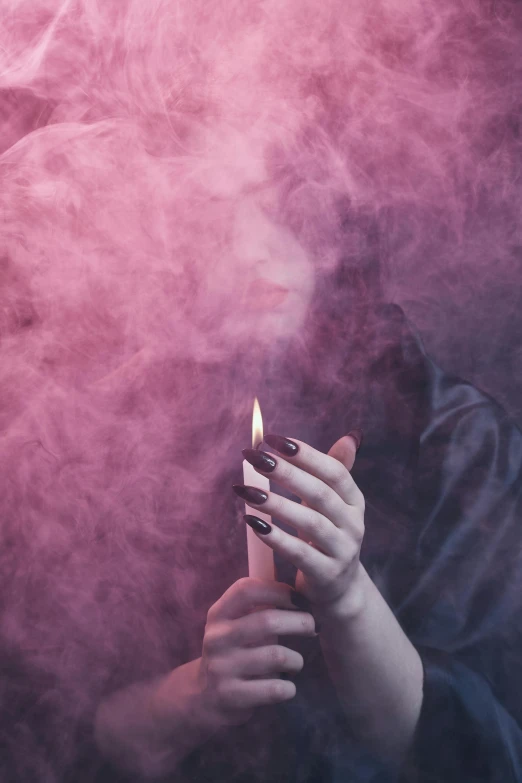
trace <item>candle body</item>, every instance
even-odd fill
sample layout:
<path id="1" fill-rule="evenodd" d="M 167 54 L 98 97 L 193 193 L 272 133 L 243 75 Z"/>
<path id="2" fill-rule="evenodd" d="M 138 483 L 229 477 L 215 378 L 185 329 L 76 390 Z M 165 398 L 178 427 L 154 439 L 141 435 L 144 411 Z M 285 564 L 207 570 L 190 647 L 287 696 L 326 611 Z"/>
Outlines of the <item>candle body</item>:
<path id="1" fill-rule="evenodd" d="M 267 580 L 275 580 L 275 572 L 273 552 L 255 533 L 247 524 L 247 543 L 249 576 L 255 578 Z M 248 486 L 253 486 L 268 492 L 270 489 L 269 479 L 258 474 L 250 463 L 245 460 L 243 463 L 243 470 L 244 484 Z M 271 525 L 271 517 L 263 513 L 258 509 L 254 509 L 246 505 L 246 514 L 254 515 Z"/>

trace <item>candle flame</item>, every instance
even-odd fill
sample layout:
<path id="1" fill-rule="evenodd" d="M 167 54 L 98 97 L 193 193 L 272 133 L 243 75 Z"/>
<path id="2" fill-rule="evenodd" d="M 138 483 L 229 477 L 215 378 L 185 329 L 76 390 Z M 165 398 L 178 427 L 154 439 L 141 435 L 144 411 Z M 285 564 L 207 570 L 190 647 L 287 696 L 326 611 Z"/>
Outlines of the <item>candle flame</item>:
<path id="1" fill-rule="evenodd" d="M 263 440 L 263 424 L 261 412 L 259 403 L 256 396 L 254 403 L 253 409 L 252 428 L 252 446 L 254 449 L 258 447 Z"/>

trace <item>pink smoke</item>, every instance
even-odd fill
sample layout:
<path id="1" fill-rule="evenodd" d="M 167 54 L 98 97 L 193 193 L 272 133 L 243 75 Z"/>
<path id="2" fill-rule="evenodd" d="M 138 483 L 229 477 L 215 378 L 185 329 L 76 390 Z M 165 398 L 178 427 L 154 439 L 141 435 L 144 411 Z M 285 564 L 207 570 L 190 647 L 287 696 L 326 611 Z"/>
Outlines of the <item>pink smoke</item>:
<path id="1" fill-rule="evenodd" d="M 321 297 L 323 279 L 342 259 L 362 268 L 377 248 L 383 265 L 385 298 L 403 303 L 437 356 L 451 368 L 480 381 L 509 403 L 504 376 L 484 374 L 497 351 L 510 343 L 519 314 L 515 283 L 521 254 L 520 99 L 522 6 L 509 2 L 390 0 L 270 0 L 252 3 L 155 0 L 2 0 L 0 40 L 0 475 L 1 563 L 3 606 L 0 634 L 4 644 L 51 680 L 50 696 L 64 766 L 74 750 L 62 728 L 89 719 L 103 691 L 196 657 L 205 610 L 245 568 L 244 530 L 230 518 L 224 542 L 215 519 L 231 514 L 218 451 L 233 478 L 237 443 L 245 445 L 251 404 L 265 362 L 302 328 L 312 296 Z M 503 365 L 515 372 L 522 359 L 513 345 Z M 265 303 L 251 298 L 259 279 L 269 283 Z M 29 739 L 17 738 L 20 756 L 35 751 Z M 163 611 L 171 611 L 172 624 L 166 629 Z"/>

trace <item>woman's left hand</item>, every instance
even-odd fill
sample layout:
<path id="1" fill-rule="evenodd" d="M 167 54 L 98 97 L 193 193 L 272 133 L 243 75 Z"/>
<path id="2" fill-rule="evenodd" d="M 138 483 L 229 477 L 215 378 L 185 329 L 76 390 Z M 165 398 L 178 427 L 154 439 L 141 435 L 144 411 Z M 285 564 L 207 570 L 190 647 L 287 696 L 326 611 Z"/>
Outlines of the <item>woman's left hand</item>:
<path id="1" fill-rule="evenodd" d="M 242 453 L 260 474 L 267 475 L 302 500 L 300 504 L 276 494 L 255 489 L 253 494 L 245 485 L 235 485 L 235 492 L 252 507 L 256 507 L 289 525 L 297 531 L 298 537 L 286 533 L 275 524 L 262 531 L 262 525 L 256 524 L 255 517 L 244 517 L 262 540 L 297 568 L 296 589 L 303 594 L 319 609 L 358 599 L 357 590 L 361 570 L 359 556 L 364 533 L 364 497 L 349 473 L 355 459 L 357 435 L 342 437 L 326 455 L 297 440 L 267 435 L 264 440 L 278 452 L 278 456 L 257 450 L 247 449 Z"/>

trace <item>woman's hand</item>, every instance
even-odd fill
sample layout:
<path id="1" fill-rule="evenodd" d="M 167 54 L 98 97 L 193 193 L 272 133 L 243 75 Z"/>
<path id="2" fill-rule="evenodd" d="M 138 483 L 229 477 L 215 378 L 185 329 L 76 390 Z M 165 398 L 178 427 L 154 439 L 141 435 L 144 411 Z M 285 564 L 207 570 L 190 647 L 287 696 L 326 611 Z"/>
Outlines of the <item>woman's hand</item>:
<path id="1" fill-rule="evenodd" d="M 304 501 L 300 504 L 274 494 L 238 486 L 235 491 L 250 505 L 256 506 L 293 527 L 299 533 L 297 538 L 252 517 L 248 520 L 266 543 L 299 568 L 295 586 L 313 603 L 312 610 L 321 623 L 321 649 L 333 684 L 350 725 L 350 732 L 386 760 L 398 765 L 412 739 L 421 709 L 422 699 L 423 667 L 417 651 L 405 635 L 390 608 L 360 563 L 359 556 L 364 530 L 364 498 L 349 473 L 355 457 L 356 437 L 344 436 L 325 456 L 304 443 L 275 436 L 266 436 L 265 440 L 281 457 L 253 450 L 243 452 L 247 460 L 261 473 L 268 475 Z"/>
<path id="2" fill-rule="evenodd" d="M 277 678 L 281 672 L 296 673 L 302 669 L 304 661 L 298 652 L 277 644 L 277 635 L 315 636 L 315 622 L 311 614 L 296 610 L 292 600 L 293 589 L 286 584 L 245 578 L 234 583 L 208 611 L 199 672 L 199 683 L 203 703 L 218 721 L 226 725 L 234 725 L 246 722 L 256 707 L 278 703 L 294 698 L 296 691 L 295 683 Z"/>
<path id="3" fill-rule="evenodd" d="M 202 657 L 186 663 L 154 681 L 136 683 L 113 694 L 100 705 L 95 720 L 95 737 L 101 752 L 118 767 L 146 778 L 166 777 L 175 770 L 180 761 L 224 726 L 246 722 L 256 707 L 278 703 L 293 698 L 296 692 L 295 683 L 277 678 L 281 672 L 299 672 L 304 664 L 300 653 L 277 644 L 277 635 L 315 636 L 315 624 L 312 615 L 297 610 L 292 600 L 296 592 L 286 584 L 244 578 L 234 583 L 210 609 L 204 637 Z"/>
<path id="4" fill-rule="evenodd" d="M 265 512 L 295 528 L 299 537 L 292 536 L 274 525 L 269 531 L 252 516 L 244 517 L 264 542 L 298 568 L 296 587 L 317 607 L 330 607 L 341 601 L 351 603 L 355 607 L 360 600 L 359 583 L 360 570 L 359 555 L 364 533 L 364 498 L 349 472 L 354 460 L 357 446 L 357 433 L 340 439 L 327 456 L 300 441 L 269 435 L 264 440 L 282 456 L 275 458 L 272 454 L 248 448 L 242 454 L 261 474 L 266 475 L 303 500 L 301 504 L 272 493 L 267 493 L 240 485 L 233 488 L 250 506 L 259 506 Z"/>

